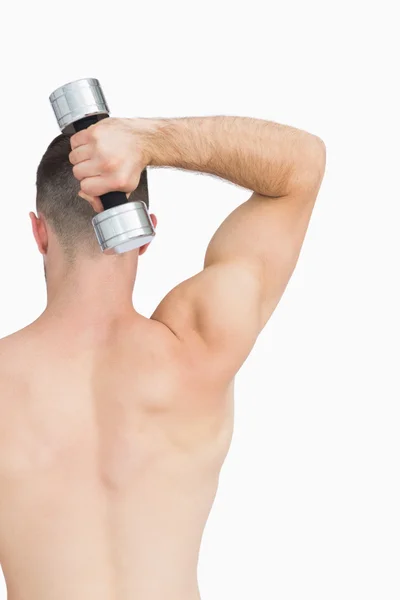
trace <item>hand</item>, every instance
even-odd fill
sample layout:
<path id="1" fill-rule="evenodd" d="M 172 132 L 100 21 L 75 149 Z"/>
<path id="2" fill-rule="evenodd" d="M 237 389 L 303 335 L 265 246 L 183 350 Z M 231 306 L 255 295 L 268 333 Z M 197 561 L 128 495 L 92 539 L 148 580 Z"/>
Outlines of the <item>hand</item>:
<path id="1" fill-rule="evenodd" d="M 150 162 L 150 157 L 146 147 L 146 136 L 156 128 L 155 121 L 148 119 L 130 119 L 106 118 L 84 130 L 77 133 L 70 138 L 72 150 L 68 158 L 73 165 L 73 174 L 80 182 L 80 190 L 79 195 L 90 203 L 96 212 L 100 212 L 103 208 L 99 196 L 111 191 L 123 191 L 129 194 L 137 188 L 142 171 Z"/>

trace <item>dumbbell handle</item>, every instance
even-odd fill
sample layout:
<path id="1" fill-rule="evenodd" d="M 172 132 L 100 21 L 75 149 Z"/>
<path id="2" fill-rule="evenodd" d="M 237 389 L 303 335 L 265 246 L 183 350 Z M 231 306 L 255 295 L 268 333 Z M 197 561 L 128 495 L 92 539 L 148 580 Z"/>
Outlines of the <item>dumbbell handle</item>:
<path id="1" fill-rule="evenodd" d="M 104 208 L 104 210 L 118 206 L 119 206 L 129 201 L 125 193 L 121 191 L 114 191 L 105 194 L 100 197 Z M 108 115 L 103 114 L 101 115 L 94 115 L 82 118 L 72 124 L 75 131 L 76 132 L 86 129 L 90 126 L 98 122 L 104 118 L 108 118 Z"/>

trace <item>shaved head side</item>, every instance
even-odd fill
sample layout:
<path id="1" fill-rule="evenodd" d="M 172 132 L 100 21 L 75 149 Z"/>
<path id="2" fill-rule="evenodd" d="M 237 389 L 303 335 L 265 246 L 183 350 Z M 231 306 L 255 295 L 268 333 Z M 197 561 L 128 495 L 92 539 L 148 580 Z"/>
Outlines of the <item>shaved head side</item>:
<path id="1" fill-rule="evenodd" d="M 70 146 L 70 136 L 61 134 L 52 141 L 42 158 L 37 170 L 36 184 L 37 188 L 36 205 L 37 212 L 42 214 L 56 235 L 59 242 L 64 251 L 69 262 L 73 262 L 78 254 L 85 254 L 91 257 L 101 256 L 101 250 L 97 241 L 91 221 L 96 213 L 88 203 L 78 196 L 80 185 L 77 179 L 73 176 L 72 166 L 69 160 Z"/>

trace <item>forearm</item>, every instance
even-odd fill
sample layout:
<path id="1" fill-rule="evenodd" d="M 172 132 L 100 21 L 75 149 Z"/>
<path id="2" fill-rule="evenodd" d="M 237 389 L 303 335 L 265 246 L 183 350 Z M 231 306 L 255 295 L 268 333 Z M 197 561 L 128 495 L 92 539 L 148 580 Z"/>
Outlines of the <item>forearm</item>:
<path id="1" fill-rule="evenodd" d="M 294 186 L 311 185 L 322 177 L 325 157 L 325 148 L 323 142 L 316 136 L 295 128 L 259 119 L 244 117 L 214 116 L 212 117 L 194 117 L 158 120 L 156 126 L 145 142 L 149 158 L 149 165 L 157 167 L 166 166 L 207 173 L 221 177 L 241 186 L 266 196 L 279 197 L 288 194 Z"/>

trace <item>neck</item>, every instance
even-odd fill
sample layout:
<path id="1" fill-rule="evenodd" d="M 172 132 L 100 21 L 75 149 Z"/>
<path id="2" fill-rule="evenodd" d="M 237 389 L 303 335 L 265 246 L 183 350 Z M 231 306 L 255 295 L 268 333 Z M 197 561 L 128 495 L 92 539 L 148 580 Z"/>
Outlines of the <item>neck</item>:
<path id="1" fill-rule="evenodd" d="M 47 307 L 42 315 L 63 326 L 69 331 L 79 330 L 83 325 L 85 329 L 105 327 L 129 314 L 134 313 L 132 302 L 132 296 L 137 270 L 137 253 L 132 252 L 117 256 L 102 256 L 95 259 L 79 258 L 73 267 L 69 267 L 64 263 L 47 261 L 46 268 L 47 298 Z"/>

